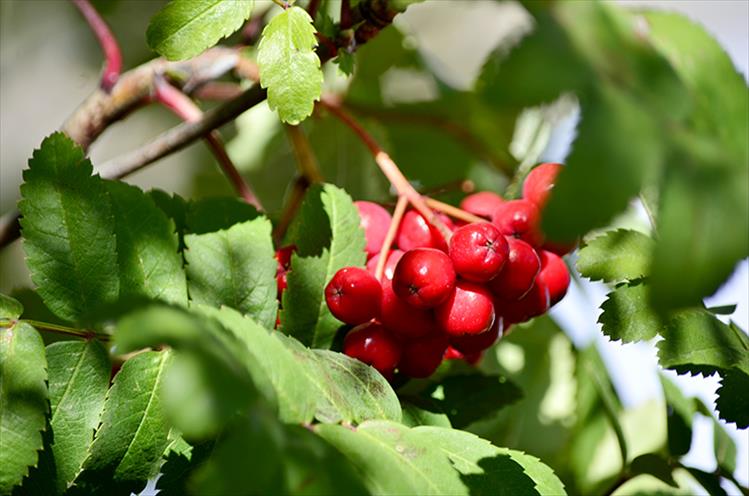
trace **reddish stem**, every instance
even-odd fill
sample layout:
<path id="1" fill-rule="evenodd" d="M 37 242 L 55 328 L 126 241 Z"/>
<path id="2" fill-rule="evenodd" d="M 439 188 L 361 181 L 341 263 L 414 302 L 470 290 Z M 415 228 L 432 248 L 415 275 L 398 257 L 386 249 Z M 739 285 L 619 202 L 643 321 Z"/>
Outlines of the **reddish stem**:
<path id="1" fill-rule="evenodd" d="M 239 195 L 248 203 L 263 211 L 263 207 L 250 187 L 236 168 L 228 155 L 218 132 L 214 130 L 207 134 L 204 138 L 218 161 L 221 168 L 232 184 Z M 162 79 L 157 79 L 155 83 L 155 96 L 156 100 L 187 122 L 194 122 L 200 120 L 203 114 L 201 110 L 182 92 Z"/>
<path id="2" fill-rule="evenodd" d="M 424 199 L 428 206 L 433 209 L 444 213 L 454 218 L 470 223 L 487 222 L 487 220 L 483 218 L 470 213 L 461 209 L 440 201 L 428 197 Z"/>
<path id="3" fill-rule="evenodd" d="M 81 13 L 89 25 L 96 36 L 105 56 L 105 65 L 102 76 L 101 83 L 101 88 L 108 93 L 119 79 L 122 67 L 122 58 L 120 49 L 116 39 L 106 23 L 91 4 L 88 0 L 71 0 Z"/>
<path id="4" fill-rule="evenodd" d="M 388 229 L 384 242 L 379 253 L 379 257 L 375 272 L 375 278 L 379 281 L 381 281 L 384 270 L 389 253 L 391 247 L 396 235 L 409 200 L 404 196 L 400 196 L 396 205 L 391 222 Z"/>
<path id="5" fill-rule="evenodd" d="M 394 162 L 367 131 L 347 112 L 342 108 L 340 104 L 324 96 L 320 101 L 322 105 L 355 132 L 371 152 L 376 163 L 400 196 L 405 196 L 417 211 L 432 225 L 436 227 L 448 242 L 452 234 L 449 229 L 427 205 L 424 199 L 413 187 Z"/>
<path id="6" fill-rule="evenodd" d="M 342 0 L 341 4 L 340 17 L 339 25 L 341 30 L 345 30 L 350 28 L 353 24 L 353 18 L 350 4 L 350 0 Z"/>

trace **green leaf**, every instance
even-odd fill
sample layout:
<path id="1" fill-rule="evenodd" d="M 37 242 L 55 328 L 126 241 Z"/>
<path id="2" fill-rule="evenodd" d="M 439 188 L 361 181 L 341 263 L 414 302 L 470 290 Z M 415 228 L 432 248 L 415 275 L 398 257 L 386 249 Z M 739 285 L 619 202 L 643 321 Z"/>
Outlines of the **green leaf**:
<path id="1" fill-rule="evenodd" d="M 695 468 L 687 467 L 687 471 L 692 475 L 707 492 L 711 496 L 728 496 L 726 492 L 721 485 L 721 477 L 717 474 L 700 470 Z"/>
<path id="2" fill-rule="evenodd" d="M 92 165 L 84 156 L 83 151 L 62 133 L 55 133 L 44 140 L 40 149 L 35 151 L 24 174 L 24 183 L 21 187 L 22 199 L 19 203 L 24 247 L 32 277 L 45 304 L 57 315 L 67 321 L 80 321 L 88 311 L 101 305 L 113 302 L 119 294 L 119 287 L 114 220 L 107 191 L 102 180 L 97 176 L 92 176 Z"/>
<path id="3" fill-rule="evenodd" d="M 461 375 L 449 376 L 439 383 L 441 395 L 433 400 L 449 418 L 452 425 L 456 428 L 464 428 L 475 421 L 495 413 L 502 408 L 518 401 L 522 396 L 521 390 L 514 384 L 502 376 L 486 376 L 479 374 L 467 374 Z"/>
<path id="4" fill-rule="evenodd" d="M 20 302 L 15 299 L 5 295 L 0 294 L 0 318 L 13 320 L 18 318 L 22 315 L 24 311 L 24 307 Z"/>
<path id="5" fill-rule="evenodd" d="M 337 53 L 337 57 L 332 61 L 337 64 L 341 72 L 349 77 L 353 74 L 355 66 L 355 59 L 354 54 L 350 52 L 344 48 L 339 48 Z"/>
<path id="6" fill-rule="evenodd" d="M 314 101 L 320 99 L 323 77 L 320 67 L 320 61 L 313 48 L 318 44 L 315 35 L 316 31 L 310 17 L 304 9 L 294 6 L 273 18 L 264 29 L 258 48 L 257 62 L 259 66 L 261 87 L 268 89 L 268 102 L 271 108 L 277 110 L 282 121 L 291 124 L 297 124 L 311 114 L 314 106 Z"/>
<path id="7" fill-rule="evenodd" d="M 62 495 L 77 476 L 88 453 L 94 437 L 94 431 L 98 426 L 109 384 L 111 368 L 107 353 L 97 341 L 68 341 L 53 343 L 47 347 L 47 354 L 51 411 L 50 425 L 54 434 L 51 452 L 55 469 L 54 478 L 57 492 Z"/>
<path id="8" fill-rule="evenodd" d="M 256 219 L 261 215 L 256 208 L 237 198 L 231 197 L 214 197 L 190 201 L 187 207 L 185 223 L 188 232 L 195 234 L 204 234 L 228 229 L 237 224 Z"/>
<path id="9" fill-rule="evenodd" d="M 668 445 L 670 454 L 675 457 L 679 457 L 688 453 L 691 447 L 693 430 L 692 425 L 695 412 L 694 402 L 687 399 L 679 388 L 663 374 L 660 374 L 660 378 L 663 389 L 666 402 L 667 410 Z"/>
<path id="10" fill-rule="evenodd" d="M 616 214 L 625 209 L 632 198 L 638 194 L 646 175 L 659 170 L 663 145 L 659 135 L 658 124 L 654 117 L 628 94 L 612 87 L 602 87 L 581 100 L 581 120 L 571 154 L 566 162 L 566 166 L 559 176 L 552 195 L 543 213 L 542 229 L 552 239 L 569 240 L 585 234 L 591 229 L 604 225 Z"/>
<path id="11" fill-rule="evenodd" d="M 169 427 L 166 421 L 159 392 L 164 380 L 164 372 L 171 360 L 171 354 L 167 352 L 146 351 L 138 354 L 126 361 L 115 377 L 113 384 L 107 395 L 101 420 L 101 424 L 96 433 L 90 453 L 83 466 L 84 470 L 75 483 L 88 490 L 100 491 L 111 488 L 106 491 L 140 491 L 145 485 L 147 480 L 158 473 L 162 454 L 169 443 L 168 438 Z"/>
<path id="12" fill-rule="evenodd" d="M 609 231 L 591 240 L 579 249 L 576 266 L 581 275 L 592 280 L 601 280 L 607 282 L 631 281 L 645 277 L 648 273 L 649 258 L 654 245 L 652 238 L 637 231 L 619 229 L 621 230 Z"/>
<path id="13" fill-rule="evenodd" d="M 188 478 L 190 473 L 207 460 L 214 446 L 213 442 L 207 442 L 193 446 L 186 443 L 180 436 L 167 450 L 164 456 L 164 463 L 160 469 L 161 475 L 156 484 L 156 488 L 161 496 L 183 496 L 188 493 Z"/>
<path id="14" fill-rule="evenodd" d="M 172 0 L 152 18 L 148 26 L 146 34 L 148 45 L 154 50 L 170 60 L 181 60 L 191 58 L 214 45 L 221 39 L 228 36 L 238 30 L 250 16 L 254 5 L 254 0 Z"/>
<path id="15" fill-rule="evenodd" d="M 402 418 L 400 422 L 409 427 L 416 427 L 422 425 L 450 428 L 452 427 L 448 416 L 441 412 L 440 408 L 432 401 L 428 402 L 421 398 L 408 398 L 407 400 L 401 399 Z"/>
<path id="16" fill-rule="evenodd" d="M 225 424 L 248 408 L 257 399 L 260 380 L 255 383 L 252 374 L 259 379 L 262 371 L 253 368 L 248 350 L 237 337 L 214 321 L 203 317 L 199 314 L 162 306 L 154 306 L 134 312 L 120 321 L 115 334 L 115 343 L 118 351 L 125 352 L 166 343 L 177 351 L 164 375 L 159 396 L 172 423 L 189 440 L 205 440 L 217 434 Z M 270 387 L 262 390 L 269 404 L 275 407 L 275 395 L 266 377 L 263 382 Z"/>
<path id="17" fill-rule="evenodd" d="M 745 393 L 749 387 L 749 376 L 745 370 L 740 370 L 735 367 L 725 372 L 721 380 L 721 385 L 717 391 L 718 397 L 716 401 L 716 407 L 719 413 L 720 418 L 726 421 L 735 423 L 739 428 L 746 429 L 749 425 L 749 400 Z"/>
<path id="18" fill-rule="evenodd" d="M 37 451 L 42 448 L 42 432 L 45 428 L 48 409 L 47 370 L 47 364 L 43 342 L 37 331 L 28 324 L 21 322 L 8 327 L 0 327 L 0 493 L 9 494 L 14 487 L 20 484 L 28 472 L 29 467 L 35 466 L 38 458 Z"/>
<path id="19" fill-rule="evenodd" d="M 304 366 L 304 372 L 315 389 L 318 399 L 315 416 L 320 422 L 335 423 L 339 422 L 358 423 L 368 419 L 384 419 L 401 421 L 401 412 L 398 398 L 387 380 L 375 369 L 360 361 L 339 353 L 323 350 L 310 350 L 294 339 L 282 335 L 278 336 Z"/>
<path id="20" fill-rule="evenodd" d="M 106 181 L 106 187 L 112 202 L 112 209 L 115 217 L 120 281 L 120 298 L 129 298 L 143 296 L 185 306 L 187 305 L 187 288 L 181 255 L 178 251 L 178 240 L 173 222 L 158 208 L 152 199 L 138 188 L 119 181 Z"/>
<path id="21" fill-rule="evenodd" d="M 316 429 L 321 436 L 340 450 L 356 467 L 374 494 L 565 494 L 563 486 L 550 469 L 534 458 L 519 452 L 495 447 L 486 441 L 466 432 L 437 427 L 420 427 L 412 428 L 386 421 L 369 421 L 354 429 L 333 425 L 319 425 Z"/>
<path id="22" fill-rule="evenodd" d="M 677 483 L 673 480 L 672 469 L 667 460 L 656 454 L 650 453 L 636 457 L 630 464 L 630 470 L 633 475 L 644 474 L 650 474 L 671 486 L 678 487 Z"/>
<path id="23" fill-rule="evenodd" d="M 715 457 L 719 468 L 727 473 L 733 474 L 736 470 L 736 464 L 737 448 L 733 438 L 729 435 L 724 427 L 717 420 L 713 419 L 713 444 Z"/>
<path id="24" fill-rule="evenodd" d="M 273 387 L 279 403 L 279 417 L 282 421 L 290 423 L 309 423 L 312 419 L 319 399 L 317 390 L 309 381 L 305 373 L 305 366 L 279 338 L 277 333 L 270 333 L 252 320 L 227 307 L 223 307 L 219 310 L 208 308 L 201 309 L 204 314 L 215 319 L 245 343 L 250 353 Z M 253 380 L 257 383 L 262 381 L 253 367 Z"/>
<path id="25" fill-rule="evenodd" d="M 193 302 L 217 306 L 226 305 L 251 316 L 264 327 L 273 329 L 277 315 L 276 278 L 277 261 L 273 258 L 275 253 L 271 237 L 271 224 L 265 217 L 235 225 L 225 230 L 203 234 L 190 234 L 185 236 L 185 255 L 190 297 Z"/>
<path id="26" fill-rule="evenodd" d="M 295 337 L 309 347 L 329 348 L 336 331 L 342 324 L 329 312 L 324 295 L 325 286 L 339 269 L 348 266 L 363 266 L 366 259 L 364 251 L 365 244 L 363 230 L 359 227 L 360 217 L 348 194 L 335 186 L 327 184 L 320 186 L 314 186 L 309 189 L 298 214 L 287 235 L 285 245 L 293 244 L 297 245 L 297 253 L 292 256 L 291 269 L 287 277 L 287 288 L 284 292 L 281 317 L 284 333 Z"/>
<path id="27" fill-rule="evenodd" d="M 649 288 L 646 282 L 634 285 L 621 285 L 608 294 L 607 299 L 600 305 L 603 312 L 599 317 L 598 321 L 602 326 L 602 332 L 612 340 L 627 343 L 652 339 L 664 325 L 658 315 L 651 309 L 648 296 Z"/>

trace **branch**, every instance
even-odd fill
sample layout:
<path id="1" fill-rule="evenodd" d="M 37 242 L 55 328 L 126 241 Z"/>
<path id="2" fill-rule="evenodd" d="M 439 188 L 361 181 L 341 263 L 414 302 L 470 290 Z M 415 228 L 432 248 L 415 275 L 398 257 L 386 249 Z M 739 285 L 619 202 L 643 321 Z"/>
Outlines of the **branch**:
<path id="1" fill-rule="evenodd" d="M 88 23 L 97 38 L 105 56 L 105 65 L 102 76 L 101 83 L 101 88 L 108 93 L 116 83 L 119 77 L 122 66 L 122 58 L 119 46 L 113 34 L 108 26 L 88 0 L 72 0 L 72 3 L 77 7 Z"/>
<path id="2" fill-rule="evenodd" d="M 213 130 L 205 136 L 205 140 L 214 154 L 222 170 L 234 187 L 240 197 L 260 211 L 264 209 L 249 185 L 241 175 L 227 154 L 221 138 L 217 130 Z M 203 112 L 187 96 L 161 78 L 157 78 L 155 96 L 157 100 L 187 122 L 195 122 L 201 119 Z"/>

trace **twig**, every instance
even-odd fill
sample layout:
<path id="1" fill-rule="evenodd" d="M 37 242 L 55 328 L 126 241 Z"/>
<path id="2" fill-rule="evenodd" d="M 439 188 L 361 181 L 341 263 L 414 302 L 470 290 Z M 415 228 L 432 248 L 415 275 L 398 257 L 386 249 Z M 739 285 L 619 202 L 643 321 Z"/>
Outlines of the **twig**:
<path id="1" fill-rule="evenodd" d="M 289 199 L 285 205 L 275 229 L 274 228 L 273 236 L 277 246 L 279 247 L 289 226 L 300 206 L 304 197 L 306 190 L 309 188 L 310 184 L 307 178 L 303 176 L 298 176 L 295 180 L 293 184 Z"/>
<path id="2" fill-rule="evenodd" d="M 428 206 L 433 209 L 444 213 L 454 218 L 470 223 L 487 222 L 487 220 L 463 210 L 443 202 L 427 197 L 425 197 L 425 201 Z"/>
<path id="3" fill-rule="evenodd" d="M 309 141 L 301 127 L 297 125 L 286 125 L 285 129 L 290 140 L 297 164 L 302 175 L 307 179 L 310 184 L 320 182 L 324 180 L 317 161 Z"/>
<path id="4" fill-rule="evenodd" d="M 422 197 L 411 185 L 395 163 L 366 130 L 347 112 L 342 108 L 340 104 L 327 97 L 323 97 L 319 103 L 355 132 L 368 148 L 373 156 L 375 161 L 383 173 L 394 187 L 400 196 L 405 196 L 413 206 L 427 221 L 438 229 L 448 242 L 451 236 L 451 231 L 430 209 Z"/>
<path id="5" fill-rule="evenodd" d="M 375 271 L 375 278 L 379 281 L 381 281 L 384 270 L 389 253 L 391 247 L 396 235 L 409 200 L 404 196 L 399 196 L 387 233 L 380 251 L 377 265 Z"/>
<path id="6" fill-rule="evenodd" d="M 314 20 L 316 17 L 317 12 L 319 8 L 320 2 L 320 0 L 310 0 L 310 1 L 307 7 L 307 11 L 311 18 Z"/>
<path id="7" fill-rule="evenodd" d="M 87 339 L 97 339 L 103 341 L 110 341 L 110 335 L 98 333 L 92 330 L 78 329 L 62 325 L 55 324 L 27 319 L 12 320 L 10 319 L 0 319 L 0 328 L 9 328 L 20 322 L 28 324 L 38 330 L 50 332 Z"/>
<path id="8" fill-rule="evenodd" d="M 238 84 L 234 83 L 214 81 L 215 82 L 208 82 L 197 88 L 193 91 L 192 96 L 198 100 L 224 102 L 238 97 L 243 91 L 242 87 Z"/>
<path id="9" fill-rule="evenodd" d="M 88 0 L 72 0 L 72 2 L 78 9 L 88 23 L 97 38 L 105 56 L 105 65 L 102 76 L 101 83 L 101 87 L 105 92 L 109 93 L 119 78 L 122 66 L 122 58 L 119 46 L 113 34 L 108 26 Z"/>
<path id="10" fill-rule="evenodd" d="M 263 211 L 262 206 L 249 185 L 244 179 L 234 165 L 226 151 L 218 131 L 213 130 L 204 137 L 215 156 L 222 170 L 232 184 L 239 195 L 248 203 Z M 155 88 L 155 98 L 181 118 L 188 122 L 195 122 L 200 120 L 203 114 L 201 110 L 184 94 L 161 78 L 157 78 Z"/>

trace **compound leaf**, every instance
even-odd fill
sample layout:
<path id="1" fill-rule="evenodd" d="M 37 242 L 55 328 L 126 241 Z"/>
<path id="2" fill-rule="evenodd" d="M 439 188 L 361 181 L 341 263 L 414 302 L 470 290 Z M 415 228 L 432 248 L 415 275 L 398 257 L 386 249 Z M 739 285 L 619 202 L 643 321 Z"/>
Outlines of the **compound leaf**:
<path id="1" fill-rule="evenodd" d="M 7 327 L 0 327 L 0 493 L 9 495 L 14 487 L 20 484 L 28 472 L 29 467 L 36 465 L 38 457 L 37 451 L 41 449 L 43 443 L 42 432 L 45 428 L 48 409 L 47 367 L 43 342 L 37 331 L 27 323 L 19 322 Z"/>
<path id="2" fill-rule="evenodd" d="M 294 6 L 273 18 L 264 29 L 258 49 L 257 61 L 259 66 L 261 87 L 268 89 L 268 102 L 271 108 L 277 110 L 281 120 L 290 124 L 297 124 L 312 113 L 314 101 L 320 99 L 323 77 L 320 67 L 320 61 L 313 48 L 317 45 L 314 26 L 311 18 L 304 9 Z"/>
<path id="3" fill-rule="evenodd" d="M 274 257 L 274 250 L 271 238 L 271 223 L 264 217 L 231 226 L 229 228 L 203 234 L 189 234 L 184 237 L 186 248 L 184 253 L 187 264 L 186 268 L 190 297 L 193 302 L 215 306 L 226 305 L 252 317 L 262 326 L 270 329 L 274 328 L 277 311 L 276 288 L 276 273 L 277 263 Z"/>
<path id="4" fill-rule="evenodd" d="M 250 16 L 254 5 L 254 0 L 172 0 L 152 18 L 147 29 L 146 36 L 148 44 L 152 49 L 170 60 L 181 60 L 190 58 L 215 45 L 218 41 L 239 29 Z"/>
<path id="5" fill-rule="evenodd" d="M 44 139 L 40 148 L 35 151 L 24 174 L 24 183 L 21 187 L 22 199 L 19 203 L 22 231 L 28 265 L 39 293 L 47 306 L 57 315 L 67 321 L 80 321 L 86 312 L 101 305 L 113 302 L 119 295 L 119 286 L 114 219 L 110 204 L 110 200 L 103 182 L 98 176 L 92 176 L 93 167 L 78 146 L 62 133 L 56 133 Z"/>
<path id="6" fill-rule="evenodd" d="M 363 232 L 359 225 L 360 217 L 348 194 L 334 185 L 313 186 L 308 191 L 297 218 L 290 228 L 285 245 L 293 244 L 297 246 L 297 253 L 292 256 L 291 268 L 287 277 L 287 288 L 283 296 L 283 307 L 281 318 L 284 332 L 295 337 L 310 347 L 329 348 L 336 331 L 342 324 L 329 312 L 324 295 L 324 288 L 338 270 L 347 266 L 363 266 L 365 260 Z"/>

